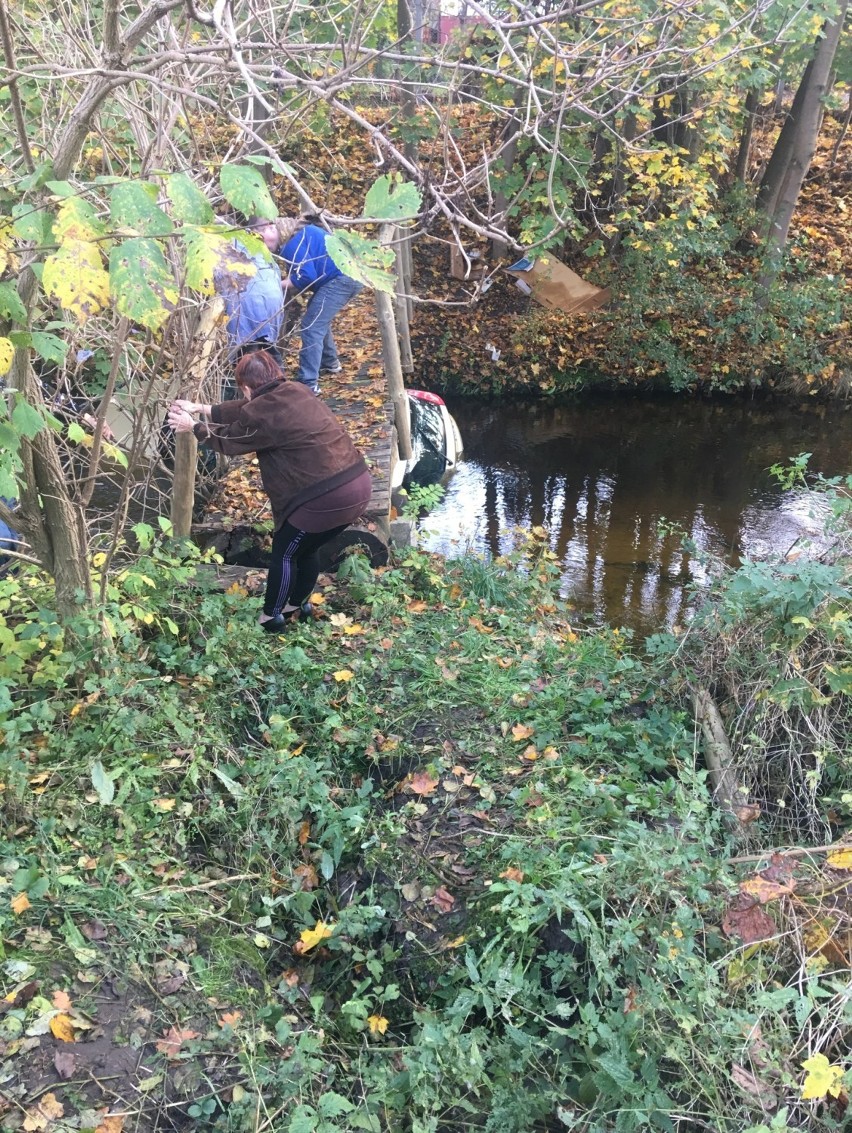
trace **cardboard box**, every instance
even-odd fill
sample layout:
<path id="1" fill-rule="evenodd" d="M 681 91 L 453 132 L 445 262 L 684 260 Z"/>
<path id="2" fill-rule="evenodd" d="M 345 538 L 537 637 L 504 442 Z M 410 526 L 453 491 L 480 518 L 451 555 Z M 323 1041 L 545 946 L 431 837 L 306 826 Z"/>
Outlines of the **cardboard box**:
<path id="1" fill-rule="evenodd" d="M 548 252 L 534 259 L 525 256 L 505 270 L 515 276 L 518 287 L 546 307 L 571 313 L 590 311 L 605 305 L 610 300 L 610 289 L 599 288 L 587 282 Z"/>

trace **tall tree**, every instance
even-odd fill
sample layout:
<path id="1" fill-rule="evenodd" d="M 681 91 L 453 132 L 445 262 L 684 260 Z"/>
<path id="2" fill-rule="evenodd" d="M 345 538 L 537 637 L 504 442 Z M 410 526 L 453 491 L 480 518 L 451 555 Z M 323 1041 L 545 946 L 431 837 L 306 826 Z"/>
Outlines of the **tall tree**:
<path id="1" fill-rule="evenodd" d="M 761 187 L 760 200 L 766 210 L 768 225 L 765 268 L 758 282 L 758 300 L 763 306 L 768 300 L 769 292 L 780 270 L 791 222 L 802 186 L 815 152 L 825 97 L 829 88 L 832 68 L 842 32 L 849 0 L 840 0 L 835 14 L 826 20 L 796 93 L 794 105 L 778 140 L 773 157 Z M 780 156 L 774 161 L 777 152 Z"/>

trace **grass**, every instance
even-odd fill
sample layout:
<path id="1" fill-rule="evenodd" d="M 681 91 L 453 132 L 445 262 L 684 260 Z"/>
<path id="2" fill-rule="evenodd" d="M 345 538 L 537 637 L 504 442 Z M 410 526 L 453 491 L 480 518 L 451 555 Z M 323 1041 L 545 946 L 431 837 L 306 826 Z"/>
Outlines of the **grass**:
<path id="1" fill-rule="evenodd" d="M 811 866 L 795 893 L 768 903 L 777 931 L 751 944 L 724 927 L 755 865 L 736 866 L 729 834 L 707 792 L 687 699 L 679 690 L 684 652 L 648 660 L 611 632 L 577 633 L 559 599 L 549 556 L 534 537 L 512 562 L 443 564 L 417 551 L 375 575 L 355 559 L 322 588 L 322 620 L 276 640 L 259 634 L 246 594 L 188 591 L 192 570 L 160 547 L 134 566 L 132 613 L 118 582 L 112 594 L 115 646 L 109 669 L 82 671 L 50 626 L 36 575 L 3 581 L 6 624 L 2 850 L 0 884 L 4 1010 L 0 1022 L 3 1128 L 139 1130 L 448 1132 L 452 1130 L 643 1130 L 839 1128 L 844 1096 L 802 1101 L 803 1059 L 821 1052 L 840 1073 L 850 1020 L 848 980 L 831 948 L 806 943 L 805 917 L 826 877 Z"/>

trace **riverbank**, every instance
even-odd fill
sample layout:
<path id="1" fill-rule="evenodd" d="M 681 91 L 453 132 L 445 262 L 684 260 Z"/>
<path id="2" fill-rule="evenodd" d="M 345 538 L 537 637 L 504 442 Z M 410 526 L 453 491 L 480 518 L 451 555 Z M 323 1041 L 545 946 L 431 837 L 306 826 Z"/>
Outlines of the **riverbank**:
<path id="1" fill-rule="evenodd" d="M 614 631 L 580 632 L 555 590 L 557 572 L 545 542 L 534 534 L 511 560 L 446 562 L 418 551 L 374 574 L 357 559 L 320 585 L 318 622 L 271 641 L 254 627 L 255 607 L 238 587 L 225 594 L 194 589 L 194 571 L 158 543 L 115 582 L 109 613 L 117 654 L 110 673 L 86 678 L 50 623 L 39 578 L 25 573 L 0 583 L 8 608 L 0 684 L 4 733 L 1 1064 L 3 1129 L 278 1131 L 324 1133 L 570 1128 L 611 1131 L 711 1127 L 723 1132 L 837 1128 L 847 1107 L 849 850 L 799 852 L 842 839 L 849 822 L 850 765 L 821 725 L 822 758 L 784 766 L 767 726 L 782 717 L 792 736 L 817 719 L 844 722 L 852 603 L 841 569 L 788 563 L 778 574 L 739 576 L 693 634 L 655 639 L 649 655 Z M 740 696 L 764 715 L 749 720 L 749 752 L 737 747 L 736 775 L 750 768 L 733 826 L 710 794 L 690 693 L 710 680 L 734 735 Z M 793 858 L 769 858 L 771 847 L 797 845 Z"/>
<path id="2" fill-rule="evenodd" d="M 501 269 L 517 257 L 486 262 L 491 286 L 482 294 L 476 282 L 454 280 L 450 274 L 451 230 L 438 220 L 415 238 L 413 287 L 416 297 L 412 329 L 415 370 L 410 386 L 491 398 L 518 395 L 539 398 L 595 388 L 732 394 L 764 389 L 799 398 L 848 396 L 851 373 L 848 345 L 852 320 L 852 186 L 848 174 L 852 152 L 852 134 L 846 136 L 834 154 L 843 123 L 828 115 L 792 223 L 787 266 L 783 281 L 766 307 L 758 303 L 759 243 L 744 195 L 721 177 L 714 212 L 699 226 L 693 221 L 679 227 L 659 217 L 625 233 L 611 253 L 595 233 L 553 251 L 589 282 L 613 289 L 611 305 L 587 314 L 569 315 L 539 307 L 517 290 L 514 279 Z M 282 157 L 323 177 L 334 192 L 326 203 L 335 213 L 357 215 L 376 172 L 374 151 L 343 130 L 331 114 L 323 138 L 303 135 L 292 152 L 284 144 Z M 455 141 L 461 155 L 473 161 L 482 128 L 471 105 L 459 108 Z M 767 116 L 754 141 L 753 161 L 756 171 L 768 156 L 781 121 Z M 468 251 L 488 257 L 488 245 L 461 231 Z M 282 212 L 298 208 L 285 187 L 276 189 Z M 358 341 L 376 337 L 366 323 L 359 328 Z M 369 110 L 378 121 L 381 107 Z"/>

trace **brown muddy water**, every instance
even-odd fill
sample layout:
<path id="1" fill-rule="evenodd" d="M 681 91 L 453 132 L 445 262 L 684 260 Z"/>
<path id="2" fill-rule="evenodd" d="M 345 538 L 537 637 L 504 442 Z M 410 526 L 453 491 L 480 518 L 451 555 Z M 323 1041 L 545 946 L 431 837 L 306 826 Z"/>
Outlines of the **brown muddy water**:
<path id="1" fill-rule="evenodd" d="M 465 441 L 464 459 L 446 483 L 446 494 L 439 506 L 421 521 L 421 546 L 452 557 L 466 550 L 492 557 L 507 552 L 517 544 L 521 531 L 543 525 L 562 569 L 561 591 L 582 617 L 644 635 L 686 619 L 694 587 L 708 583 L 708 556 L 730 563 L 783 556 L 818 539 L 821 525 L 805 492 L 783 491 L 767 469 L 809 451 L 811 470 L 830 476 L 852 472 L 852 408 L 836 405 L 588 397 L 567 405 L 487 405 L 462 401 L 448 403 Z M 683 551 L 683 534 L 695 545 L 696 554 Z"/>

